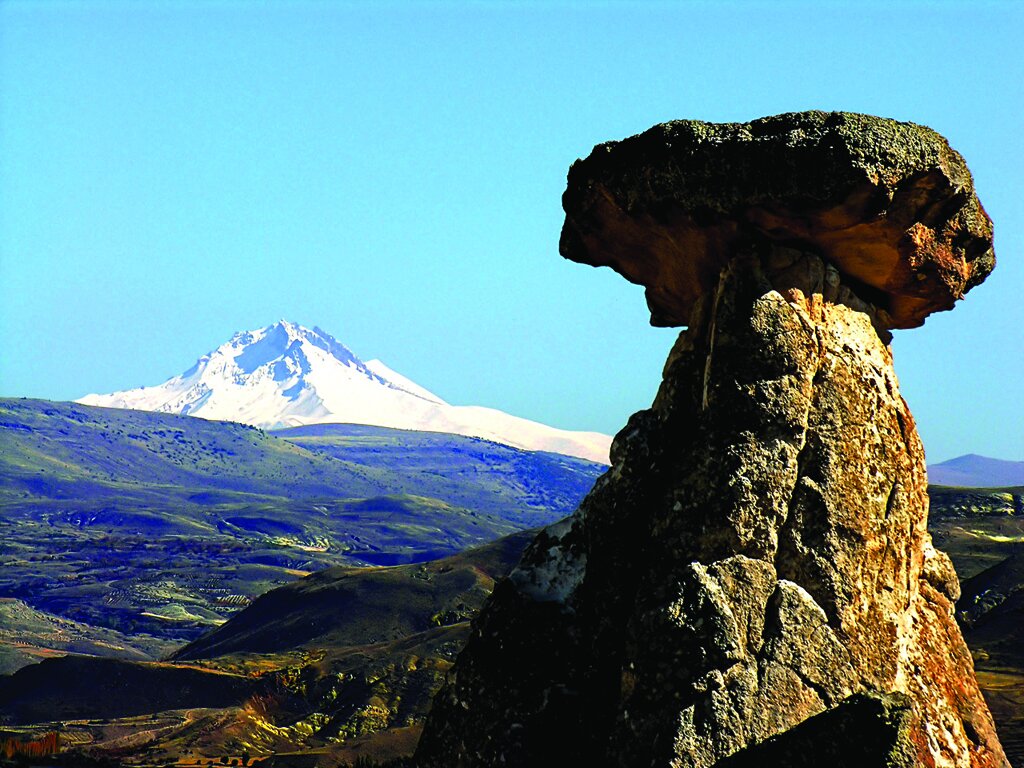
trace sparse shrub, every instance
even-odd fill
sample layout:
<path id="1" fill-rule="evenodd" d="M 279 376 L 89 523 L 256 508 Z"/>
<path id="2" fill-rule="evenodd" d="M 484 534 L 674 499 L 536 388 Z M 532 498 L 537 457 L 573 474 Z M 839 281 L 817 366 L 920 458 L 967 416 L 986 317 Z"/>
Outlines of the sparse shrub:
<path id="1" fill-rule="evenodd" d="M 247 699 L 243 707 L 244 711 L 257 717 L 263 720 L 269 720 L 273 717 L 273 713 L 277 711 L 279 702 L 272 694 L 255 693 Z"/>

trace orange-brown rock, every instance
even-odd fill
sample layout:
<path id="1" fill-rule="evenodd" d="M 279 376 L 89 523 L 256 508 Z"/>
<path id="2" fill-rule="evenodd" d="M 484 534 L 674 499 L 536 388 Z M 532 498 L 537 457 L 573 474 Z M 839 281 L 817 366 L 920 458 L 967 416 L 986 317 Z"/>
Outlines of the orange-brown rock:
<path id="1" fill-rule="evenodd" d="M 570 765 L 677 768 L 822 765 L 838 768 L 1006 768 L 1007 764 L 952 611 L 960 588 L 948 557 L 934 549 L 926 528 L 928 503 L 923 447 L 899 389 L 888 344 L 892 299 L 836 263 L 815 243 L 746 228 L 743 238 L 726 238 L 719 219 L 708 215 L 706 237 L 689 268 L 688 298 L 652 279 L 648 290 L 688 324 L 671 352 L 654 406 L 633 416 L 612 444 L 612 466 L 572 516 L 540 533 L 509 578 L 498 584 L 433 706 L 416 756 L 426 768 Z M 633 146 L 606 177 L 649 180 L 606 188 L 634 190 L 625 205 L 590 210 L 588 254 L 599 248 L 618 269 L 641 263 L 670 270 L 673 263 L 655 257 L 675 240 L 666 207 L 644 224 L 630 212 L 655 210 L 669 182 L 658 174 L 663 155 L 627 142 L 597 153 Z M 695 178 L 666 170 L 693 200 L 690 211 L 725 209 L 757 175 L 726 164 Z M 815 185 L 800 199 L 795 179 L 827 177 L 817 163 L 778 185 L 780 205 L 760 197 L 760 209 L 793 210 L 794 200 L 835 199 Z M 831 126 L 830 116 L 813 113 L 750 123 Z M 575 165 L 566 197 L 567 231 L 582 231 L 573 195 L 580 172 Z M 767 141 L 769 163 L 749 152 L 750 168 L 785 168 L 775 138 Z M 683 216 L 678 242 L 693 242 L 694 219 Z M 800 147 L 790 157 L 794 167 L 809 161 Z M 671 137 L 680 123 L 646 133 Z M 856 118 L 867 130 L 886 121 Z M 916 177 L 913 169 L 901 167 L 899 178 Z M 792 750 L 812 749 L 795 762 Z M 922 149 L 924 171 L 933 167 Z"/>
<path id="2" fill-rule="evenodd" d="M 974 192 L 972 177 L 963 159 L 938 133 L 918 125 L 851 113 L 806 112 L 765 118 L 747 123 L 718 124 L 686 120 L 664 123 L 630 139 L 598 145 L 587 159 L 573 163 L 563 201 L 567 215 L 561 238 L 561 254 L 580 263 L 611 267 L 631 281 L 645 286 L 653 325 L 686 325 L 695 301 L 715 284 L 719 271 L 739 248 L 767 240 L 798 247 L 821 255 L 878 308 L 881 322 L 890 329 L 916 327 L 932 312 L 950 309 L 970 288 L 984 280 L 994 266 L 992 226 Z"/>

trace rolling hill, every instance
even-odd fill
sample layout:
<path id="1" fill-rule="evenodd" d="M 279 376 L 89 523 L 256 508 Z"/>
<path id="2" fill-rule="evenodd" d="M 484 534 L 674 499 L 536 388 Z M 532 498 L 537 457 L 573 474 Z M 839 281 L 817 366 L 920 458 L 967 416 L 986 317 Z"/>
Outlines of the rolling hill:
<path id="1" fill-rule="evenodd" d="M 59 727 L 52 720 L 75 718 L 75 722 L 60 724 L 64 737 L 109 755 L 171 762 L 188 753 L 231 756 L 272 752 L 300 753 L 333 765 L 360 754 L 377 757 L 411 752 L 432 696 L 470 632 L 469 619 L 478 611 L 497 580 L 510 570 L 535 532 L 528 530 L 435 562 L 383 568 L 334 567 L 266 594 L 217 630 L 182 648 L 161 664 L 84 658 L 47 660 L 0 680 L 0 719 L 22 726 L 28 736 Z M 150 686 L 160 686 L 159 696 L 146 697 Z"/>
<path id="2" fill-rule="evenodd" d="M 525 531 L 438 561 L 383 568 L 332 567 L 269 592 L 227 621 L 172 654 L 169 667 L 226 673 L 225 683 L 240 677 L 259 681 L 257 687 L 221 707 L 180 712 L 153 711 L 147 719 L 110 719 L 118 709 L 105 709 L 100 701 L 91 703 L 93 719 L 73 725 L 74 738 L 94 738 L 104 751 L 114 746 L 100 740 L 109 732 L 134 734 L 134 754 L 169 758 L 189 752 L 226 756 L 278 752 L 319 765 L 334 765 L 361 755 L 378 759 L 412 752 L 431 698 L 472 629 L 469 623 L 498 579 L 512 567 L 535 532 Z M 974 492 L 966 501 L 945 498 L 953 514 L 934 518 L 936 536 L 949 542 L 957 569 L 976 575 L 963 583 L 964 594 L 958 608 L 975 655 L 979 677 L 1011 754 L 1020 756 L 1024 723 L 1021 697 L 1024 687 L 1019 650 L 1021 575 L 1018 541 L 1024 540 L 1024 530 L 998 493 L 990 497 Z M 37 694 L 29 692 L 9 704 L 20 713 L 36 706 Z M 153 672 L 136 663 L 134 674 L 140 682 Z M 79 689 L 71 685 L 67 695 L 81 707 Z M 23 674 L 10 680 L 19 686 L 37 678 Z M 51 725 L 37 722 L 33 727 L 40 733 Z M 994 557 L 1000 560 L 994 568 L 985 566 Z"/>
<path id="3" fill-rule="evenodd" d="M 929 481 L 935 485 L 959 487 L 988 488 L 1019 486 L 1024 485 L 1024 461 L 1009 461 L 972 454 L 968 454 L 950 460 L 928 466 Z"/>
<path id="4" fill-rule="evenodd" d="M 277 436 L 249 426 L 166 414 L 9 398 L 0 404 L 0 597 L 16 598 L 37 610 L 86 625 L 180 641 L 194 638 L 272 587 L 335 564 L 382 565 L 423 561 L 451 554 L 523 528 L 541 525 L 569 514 L 604 467 L 562 455 L 523 451 L 476 438 L 362 426 L 320 425 Z"/>
<path id="5" fill-rule="evenodd" d="M 43 659 L 0 681 L 0 715 L 22 722 L 28 735 L 51 729 L 53 716 L 79 718 L 63 732 L 108 754 L 170 761 L 188 752 L 228 756 L 282 751 L 328 766 L 361 754 L 379 757 L 410 752 L 432 696 L 471 631 L 469 621 L 533 535 L 520 529 L 546 524 L 571 512 L 604 467 L 562 455 L 528 451 L 463 436 L 345 424 L 306 425 L 269 433 L 243 425 L 162 414 L 28 400 L 0 400 L 0 598 L 0 660 L 9 671 Z M 1021 748 L 1020 566 L 1022 488 L 984 489 L 932 487 L 931 529 L 938 545 L 949 551 L 965 584 L 959 608 L 982 682 L 1011 749 Z M 71 660 L 48 659 L 70 652 L 88 654 Z M 147 687 L 160 686 L 160 699 L 147 699 Z"/>
<path id="6" fill-rule="evenodd" d="M 494 581 L 509 571 L 538 531 L 534 530 L 508 535 L 494 542 L 437 561 L 386 568 L 333 567 L 267 593 L 227 623 L 171 654 L 173 659 L 183 661 L 214 658 L 242 654 L 269 654 L 299 652 L 304 650 L 363 646 L 403 639 L 434 628 L 457 624 L 473 617 L 493 589 Z"/>

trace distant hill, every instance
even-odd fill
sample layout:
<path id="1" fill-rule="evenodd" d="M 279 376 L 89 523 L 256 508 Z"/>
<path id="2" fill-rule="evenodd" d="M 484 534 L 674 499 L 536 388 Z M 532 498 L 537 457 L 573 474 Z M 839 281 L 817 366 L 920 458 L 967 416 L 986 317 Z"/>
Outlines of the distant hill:
<path id="1" fill-rule="evenodd" d="M 284 320 L 264 328 L 236 333 L 226 343 L 199 358 L 191 368 L 159 385 L 105 394 L 89 394 L 79 400 L 83 404 L 189 415 L 212 419 L 237 421 L 267 429 L 322 423 L 357 423 L 395 428 L 450 433 L 483 438 L 522 449 L 551 451 L 607 464 L 611 437 L 600 433 L 562 430 L 482 406 L 454 406 L 376 360 L 365 362 L 321 328 L 309 329 Z"/>
<path id="2" fill-rule="evenodd" d="M 93 722 L 60 723 L 62 738 L 92 744 L 120 756 L 145 753 L 148 763 L 172 762 L 183 754 L 229 755 L 308 751 L 326 765 L 347 764 L 360 755 L 378 757 L 411 752 L 432 697 L 470 633 L 469 619 L 477 613 L 496 582 L 512 568 L 536 531 L 525 531 L 435 562 L 384 568 L 331 568 L 266 594 L 218 629 L 179 650 L 170 661 L 157 664 L 86 658 L 47 660 L 0 680 L 0 718 L 46 730 L 59 726 L 51 721 L 74 718 Z"/>
<path id="3" fill-rule="evenodd" d="M 389 493 L 404 493 L 437 498 L 453 505 L 498 515 L 523 527 L 534 526 L 550 520 L 540 520 L 536 512 L 549 513 L 557 519 L 571 513 L 602 471 L 601 465 L 557 453 L 524 451 L 489 441 L 442 433 L 392 429 L 350 424 L 323 424 L 276 430 L 272 434 L 313 453 L 343 461 L 367 471 L 387 471 L 385 482 Z"/>
<path id="4" fill-rule="evenodd" d="M 275 435 L 245 425 L 157 413 L 23 399 L 0 399 L 0 597 L 15 598 L 44 613 L 129 634 L 148 633 L 163 639 L 191 640 L 270 588 L 333 565 L 388 565 L 440 558 L 521 529 L 546 524 L 569 514 L 604 469 L 602 465 L 557 454 L 523 451 L 477 438 L 353 425 L 317 425 Z"/>
<path id="5" fill-rule="evenodd" d="M 181 678 L 168 678 L 176 685 L 185 681 L 187 665 L 258 679 L 260 693 L 245 704 L 172 715 L 152 706 L 152 718 L 101 723 L 103 728 L 132 734 L 130 743 L 150 756 L 168 757 L 193 752 L 215 755 L 239 753 L 240 746 L 300 754 L 321 764 L 412 752 L 431 699 L 472 630 L 469 622 L 501 576 L 514 566 L 535 532 L 525 531 L 438 561 L 385 568 L 332 567 L 267 593 L 223 624 L 174 653 L 171 660 Z M 987 506 L 987 497 L 971 492 L 969 501 L 946 500 L 954 507 L 972 511 L 938 518 L 937 540 L 956 545 L 952 553 L 958 569 L 976 575 L 965 583 L 958 613 L 967 622 L 965 633 L 975 651 L 980 677 L 1004 737 L 1011 746 L 1019 736 L 1020 654 L 1020 558 L 1005 560 L 1017 550 L 1022 530 L 1018 517 L 1001 505 Z M 81 686 L 71 681 L 66 687 L 50 675 L 14 679 L 22 689 L 24 680 L 44 680 L 82 707 Z M 29 705 L 40 711 L 32 688 L 10 700 L 7 711 L 24 712 Z M 150 665 L 125 667 L 125 679 L 146 682 Z M 119 711 L 93 696 L 90 704 L 95 714 Z M 72 732 L 100 732 L 100 725 L 71 725 Z M 98 673 L 87 664 L 81 673 L 88 679 Z M 988 569 L 989 552 L 1003 564 Z M 957 492 L 943 489 L 944 497 Z"/>
<path id="6" fill-rule="evenodd" d="M 968 454 L 950 460 L 929 466 L 928 470 L 929 482 L 934 485 L 962 487 L 992 488 L 999 487 L 1024 486 L 1024 461 L 1010 461 L 986 457 L 974 454 Z"/>
<path id="7" fill-rule="evenodd" d="M 174 650 L 176 643 L 144 635 L 129 636 L 112 630 L 94 627 L 37 611 L 20 600 L 0 597 L 0 676 L 50 657 L 67 653 L 126 659 L 154 660 Z"/>
<path id="8" fill-rule="evenodd" d="M 240 676 L 168 664 L 131 662 L 117 659 L 68 656 L 25 667 L 10 677 L 0 679 L 0 714 L 16 723 L 31 723 L 43 720 L 84 719 L 125 717 L 188 707 L 224 707 L 243 701 L 258 689 L 257 682 Z"/>
<path id="9" fill-rule="evenodd" d="M 368 645 L 398 640 L 435 628 L 467 621 L 476 614 L 492 590 L 496 579 L 505 575 L 515 565 L 537 530 L 517 533 L 463 553 L 432 562 L 388 568 L 332 567 L 263 595 L 223 625 L 172 654 L 179 661 L 204 659 L 243 654 L 267 654 Z"/>
<path id="10" fill-rule="evenodd" d="M 962 625 L 965 639 L 971 648 L 977 674 L 998 727 L 1001 741 L 1012 764 L 1016 766 L 1024 765 L 1024 544 L 1018 543 L 1009 557 L 962 583 L 962 595 L 957 605 L 958 618 Z"/>
<path id="11" fill-rule="evenodd" d="M 929 487 L 930 506 L 929 515 L 930 527 L 934 527 L 938 521 L 950 518 L 968 519 L 990 517 L 1024 517 L 1024 487 L 979 488 L 933 485 Z"/>
<path id="12" fill-rule="evenodd" d="M 976 650 L 984 652 L 987 661 L 1024 671 L 1024 547 L 1018 547 L 1016 552 L 1001 562 L 963 582 L 961 597 L 957 605 L 958 616 L 965 627 L 966 636 Z"/>
<path id="13" fill-rule="evenodd" d="M 557 519 L 571 512 L 604 468 L 599 464 L 558 454 L 523 451 L 481 439 L 438 433 L 407 431 L 357 425 L 319 425 L 269 433 L 242 424 L 192 419 L 174 415 L 28 399 L 0 399 L 0 503 L 72 500 L 88 509 L 89 503 L 129 502 L 137 508 L 151 502 L 158 510 L 172 500 L 185 507 L 206 507 L 232 503 L 310 500 L 353 500 L 402 495 L 430 498 L 530 527 Z"/>

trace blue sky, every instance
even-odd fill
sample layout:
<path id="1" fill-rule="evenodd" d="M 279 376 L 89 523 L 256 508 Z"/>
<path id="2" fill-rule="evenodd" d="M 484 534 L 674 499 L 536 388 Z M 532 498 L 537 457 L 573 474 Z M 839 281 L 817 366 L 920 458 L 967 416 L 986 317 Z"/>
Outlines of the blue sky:
<path id="1" fill-rule="evenodd" d="M 285 319 L 325 328 L 366 359 L 376 357 L 452 402 L 484 404 L 562 427 L 615 432 L 631 412 L 649 405 L 675 331 L 649 328 L 642 290 L 611 273 L 565 262 L 556 252 L 566 169 L 599 142 L 625 137 L 668 119 L 742 120 L 808 108 L 860 111 L 923 123 L 945 134 L 970 163 L 983 204 L 996 223 L 997 271 L 953 312 L 931 317 L 924 328 L 896 334 L 896 365 L 932 462 L 969 452 L 1024 460 L 1024 300 L 1022 181 L 1024 177 L 1024 4 L 1013 2 L 792 3 L 726 2 L 629 3 L 7 2 L 0 11 L 0 395 L 61 399 L 161 382 L 237 331 Z"/>

